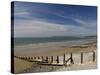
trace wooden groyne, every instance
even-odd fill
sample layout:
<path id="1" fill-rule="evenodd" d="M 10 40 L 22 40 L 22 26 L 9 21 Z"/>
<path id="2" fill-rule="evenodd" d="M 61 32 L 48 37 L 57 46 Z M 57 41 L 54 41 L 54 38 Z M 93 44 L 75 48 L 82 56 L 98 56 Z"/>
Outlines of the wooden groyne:
<path id="1" fill-rule="evenodd" d="M 91 51 L 89 52 L 79 52 L 78 54 L 74 53 L 65 53 L 61 56 L 33 56 L 35 57 L 31 56 L 33 57 L 29 56 L 14 56 L 17 58 L 27 61 L 32 62 L 43 65 L 52 65 L 61 66 L 65 66 L 69 64 L 75 64 L 78 62 L 74 62 L 76 61 L 74 60 L 79 61 L 80 64 L 83 64 L 87 62 L 95 62 L 96 60 L 96 52 L 95 51 Z"/>

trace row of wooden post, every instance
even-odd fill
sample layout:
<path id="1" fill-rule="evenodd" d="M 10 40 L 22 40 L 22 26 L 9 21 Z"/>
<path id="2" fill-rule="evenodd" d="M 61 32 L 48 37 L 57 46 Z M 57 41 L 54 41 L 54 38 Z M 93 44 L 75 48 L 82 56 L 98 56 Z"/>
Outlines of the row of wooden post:
<path id="1" fill-rule="evenodd" d="M 70 60 L 71 63 L 74 64 L 73 56 L 71 52 L 70 54 L 70 58 L 66 60 L 66 55 L 64 53 L 63 58 L 63 63 L 66 63 Z M 83 59 L 84 55 L 83 57 L 83 52 L 81 52 L 81 64 L 83 64 L 83 63 L 84 57 Z M 25 57 L 27 58 L 21 57 L 19 57 L 15 56 L 18 58 L 30 59 L 34 59 L 31 57 L 27 57 L 29 58 Z M 95 52 L 93 50 L 93 63 L 95 60 Z M 49 59 L 47 55 L 45 60 L 48 64 Z M 58 55 L 56 59 L 57 63 L 59 63 L 59 57 Z M 52 64 L 54 59 L 53 56 L 51 56 L 51 62 Z M 42 61 L 44 61 L 44 57 L 42 55 L 41 59 L 42 57 Z M 33 58 L 36 59 L 36 57 Z M 40 57 L 37 58 L 40 59 Z"/>
<path id="2" fill-rule="evenodd" d="M 81 52 L 81 64 L 83 64 L 83 52 Z M 95 52 L 93 50 L 93 63 L 95 60 Z"/>

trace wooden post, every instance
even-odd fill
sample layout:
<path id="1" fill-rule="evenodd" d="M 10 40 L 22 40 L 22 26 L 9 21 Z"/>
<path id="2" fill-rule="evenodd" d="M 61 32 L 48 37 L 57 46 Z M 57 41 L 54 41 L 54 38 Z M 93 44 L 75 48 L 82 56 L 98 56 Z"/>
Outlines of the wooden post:
<path id="1" fill-rule="evenodd" d="M 41 59 L 42 57 L 42 63 L 44 61 L 44 57 L 42 55 Z"/>
<path id="2" fill-rule="evenodd" d="M 22 60 L 24 57 L 21 57 Z"/>
<path id="3" fill-rule="evenodd" d="M 25 57 L 25 59 L 26 61 L 27 57 Z"/>
<path id="4" fill-rule="evenodd" d="M 59 56 L 57 56 L 57 63 L 59 63 Z"/>
<path id="5" fill-rule="evenodd" d="M 46 55 L 46 61 L 48 64 L 48 57 Z"/>
<path id="6" fill-rule="evenodd" d="M 63 64 L 65 64 L 65 54 L 64 52 L 63 60 Z"/>
<path id="7" fill-rule="evenodd" d="M 40 57 L 37 58 L 40 59 Z"/>
<path id="8" fill-rule="evenodd" d="M 83 52 L 81 52 L 81 64 L 83 64 Z"/>
<path id="9" fill-rule="evenodd" d="M 27 60 L 27 57 L 24 58 Z"/>
<path id="10" fill-rule="evenodd" d="M 93 50 L 93 63 L 95 60 L 95 52 Z"/>
<path id="11" fill-rule="evenodd" d="M 73 57 L 72 58 L 72 54 L 71 52 L 71 56 L 70 60 L 71 58 L 71 63 L 74 64 Z"/>
<path id="12" fill-rule="evenodd" d="M 33 58 L 36 59 L 36 57 Z"/>
<path id="13" fill-rule="evenodd" d="M 53 63 L 53 56 L 51 56 L 51 63 Z"/>
<path id="14" fill-rule="evenodd" d="M 27 58 L 30 59 L 30 57 Z"/>
<path id="15" fill-rule="evenodd" d="M 30 58 L 33 59 L 33 57 Z"/>

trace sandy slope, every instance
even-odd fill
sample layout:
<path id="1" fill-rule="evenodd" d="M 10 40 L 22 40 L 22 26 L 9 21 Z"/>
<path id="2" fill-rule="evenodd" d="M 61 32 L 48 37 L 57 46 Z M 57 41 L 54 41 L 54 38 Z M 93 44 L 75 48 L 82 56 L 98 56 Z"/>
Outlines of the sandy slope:
<path id="1" fill-rule="evenodd" d="M 25 70 L 26 69 L 31 68 L 31 67 L 33 63 L 27 62 L 27 61 L 16 58 L 14 58 L 14 73 L 19 73 Z"/>

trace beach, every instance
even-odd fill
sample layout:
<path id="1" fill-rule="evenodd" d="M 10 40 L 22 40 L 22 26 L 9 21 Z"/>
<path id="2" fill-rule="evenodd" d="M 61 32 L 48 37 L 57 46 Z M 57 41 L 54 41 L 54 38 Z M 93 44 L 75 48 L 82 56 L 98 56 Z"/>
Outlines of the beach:
<path id="1" fill-rule="evenodd" d="M 15 54 L 13 55 L 20 57 L 40 57 L 41 60 L 41 57 L 45 57 L 44 58 L 48 57 L 48 59 L 50 59 L 49 57 L 53 56 L 54 59 L 52 60 L 54 60 L 53 64 L 51 64 L 51 65 L 45 64 L 47 65 L 35 63 L 32 61 L 25 60 L 14 57 L 14 59 L 18 59 L 17 60 L 17 62 L 16 60 L 14 60 L 15 68 L 14 66 L 15 70 L 15 73 L 29 73 L 44 72 L 60 71 L 78 70 L 91 69 L 96 69 L 97 67 L 97 42 L 93 41 L 94 42 L 90 42 L 86 41 L 88 42 L 82 42 L 79 44 L 80 43 L 75 44 L 69 43 L 71 44 L 67 44 L 66 42 L 59 43 L 61 44 L 57 43 L 47 43 L 43 44 L 33 45 L 32 44 L 27 46 L 21 46 L 15 47 Z M 70 61 L 68 61 L 67 66 L 63 65 L 61 66 L 53 65 L 54 64 L 57 64 L 56 59 L 58 55 L 59 57 L 59 64 L 63 64 L 63 57 L 64 53 L 66 56 L 65 60 L 66 60 L 70 57 L 70 53 L 72 53 L 73 57 L 72 55 L 74 63 L 75 64 L 70 63 Z M 83 54 L 83 61 L 81 64 L 81 51 Z M 23 68 L 19 70 L 20 69 L 16 67 L 21 67 L 21 66 L 18 66 L 18 64 L 23 64 L 22 67 Z M 95 52 L 95 60 L 93 60 L 93 52 Z M 29 65 L 25 67 L 26 64 L 32 64 L 30 65 Z M 21 62 L 23 61 L 26 63 Z M 22 60 L 20 61 L 18 61 L 18 60 Z"/>

